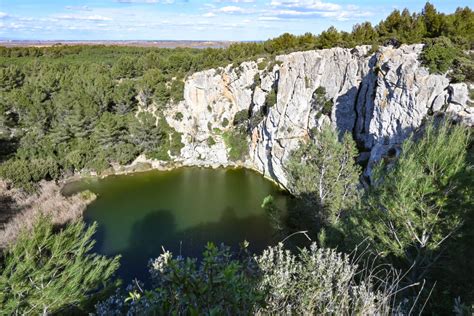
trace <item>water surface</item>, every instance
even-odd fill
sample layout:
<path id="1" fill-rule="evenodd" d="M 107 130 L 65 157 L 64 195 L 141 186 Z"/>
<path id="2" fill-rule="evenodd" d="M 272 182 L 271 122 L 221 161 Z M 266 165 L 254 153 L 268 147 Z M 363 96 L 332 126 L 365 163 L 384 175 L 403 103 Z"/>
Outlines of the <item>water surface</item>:
<path id="1" fill-rule="evenodd" d="M 97 243 L 95 251 L 108 255 L 122 254 L 119 275 L 128 281 L 135 277 L 144 280 L 148 277 L 147 266 L 149 259 L 159 255 L 163 248 L 171 251 L 176 255 L 199 257 L 206 243 L 211 241 L 217 244 L 224 243 L 235 248 L 244 240 L 250 241 L 250 250 L 258 252 L 274 242 L 274 234 L 267 216 L 260 206 L 265 196 L 272 194 L 281 207 L 285 208 L 285 196 L 275 185 L 253 171 L 242 169 L 222 169 L 181 168 L 171 171 L 152 171 L 130 175 L 112 176 L 102 179 L 85 180 L 70 184 L 65 189 L 66 193 L 76 192 L 87 189 L 92 191 L 98 195 L 98 199 L 87 208 L 84 217 L 86 222 L 98 221 L 99 227 L 96 236 Z"/>

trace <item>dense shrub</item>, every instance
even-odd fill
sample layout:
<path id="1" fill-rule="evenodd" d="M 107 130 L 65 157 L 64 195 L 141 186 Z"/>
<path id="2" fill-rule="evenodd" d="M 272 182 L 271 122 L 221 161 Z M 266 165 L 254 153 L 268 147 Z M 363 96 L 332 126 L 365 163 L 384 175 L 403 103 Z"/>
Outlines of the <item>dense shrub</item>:
<path id="1" fill-rule="evenodd" d="M 209 136 L 207 140 L 207 145 L 210 147 L 216 144 L 216 143 L 215 139 L 211 136 Z"/>
<path id="2" fill-rule="evenodd" d="M 237 255 L 230 252 L 228 248 L 218 248 L 209 243 L 203 254 L 203 259 L 199 264 L 195 259 L 175 257 L 167 251 L 151 262 L 150 271 L 154 285 L 150 291 L 136 283 L 129 286 L 125 295 L 120 290 L 112 297 L 97 305 L 97 315 L 124 314 L 233 314 L 239 315 L 258 314 L 335 314 L 339 315 L 368 314 L 388 315 L 392 313 L 398 284 L 396 274 L 387 269 L 389 273 L 361 268 L 352 262 L 348 257 L 330 249 L 319 248 L 313 243 L 310 248 L 303 248 L 296 255 L 283 248 L 283 244 L 266 249 L 261 256 L 250 256 L 244 249 Z"/>
<path id="3" fill-rule="evenodd" d="M 40 217 L 31 231 L 24 230 L 19 236 L 15 244 L 6 250 L 4 261 L 2 262 L 0 276 L 0 310 L 7 315 L 65 313 L 71 308 L 78 307 L 85 303 L 89 296 L 95 293 L 104 286 L 117 269 L 119 257 L 111 259 L 90 253 L 94 243 L 92 236 L 97 228 L 95 224 L 88 228 L 80 221 L 67 226 L 55 234 L 50 219 Z"/>
<path id="4" fill-rule="evenodd" d="M 230 160 L 235 161 L 243 160 L 248 154 L 249 148 L 248 136 L 245 129 L 239 128 L 234 130 L 225 131 L 222 136 L 226 145 L 229 149 L 228 154 Z"/>
<path id="5" fill-rule="evenodd" d="M 276 105 L 277 101 L 277 93 L 275 89 L 272 89 L 271 91 L 267 93 L 265 101 L 265 106 L 268 108 L 273 106 Z"/>
<path id="6" fill-rule="evenodd" d="M 352 262 L 347 256 L 330 249 L 319 248 L 314 242 L 309 248 L 302 248 L 297 255 L 283 248 L 282 244 L 266 249 L 261 256 L 256 257 L 261 276 L 259 287 L 265 294 L 265 305 L 259 309 L 259 313 L 266 314 L 276 314 L 280 313 L 300 315 L 308 315 L 312 314 L 323 315 L 333 314 L 338 315 L 390 315 L 395 297 L 390 296 L 397 291 L 398 281 L 393 275 L 385 274 L 381 280 L 377 280 L 376 271 L 365 271 Z M 359 273 L 364 276 L 358 278 Z"/>
<path id="7" fill-rule="evenodd" d="M 474 184 L 470 179 L 474 176 L 472 167 L 466 163 L 467 147 L 469 143 L 469 133 L 466 127 L 443 122 L 438 123 L 428 123 L 423 132 L 422 137 L 417 140 L 409 139 L 403 145 L 400 156 L 394 163 L 389 161 L 383 162 L 373 171 L 372 184 L 362 202 L 347 219 L 349 225 L 345 228 L 348 242 L 369 241 L 374 250 L 386 257 L 388 262 L 394 263 L 399 268 L 407 271 L 406 281 L 410 283 L 422 282 L 427 279 L 430 286 L 440 281 L 433 271 L 436 267 L 445 271 L 449 269 L 448 265 L 440 266 L 439 261 L 450 247 L 464 247 L 455 242 L 464 220 L 473 218 L 474 202 L 469 193 L 474 189 Z M 443 288 L 436 288 L 433 293 L 445 297 L 445 303 L 453 300 L 453 294 L 447 297 Z M 439 308 L 438 301 L 433 301 L 432 305 Z M 447 284 L 452 276 L 444 280 Z M 460 272 L 450 272 L 454 275 Z"/>
<path id="8" fill-rule="evenodd" d="M 225 117 L 222 121 L 222 127 L 226 128 L 229 124 L 229 120 L 226 118 Z"/>
<path id="9" fill-rule="evenodd" d="M 234 126 L 239 125 L 244 123 L 249 119 L 249 115 L 248 110 L 245 110 L 245 109 L 238 112 L 234 115 L 233 124 Z"/>
<path id="10" fill-rule="evenodd" d="M 442 37 L 437 39 L 431 40 L 426 44 L 421 56 L 423 63 L 429 68 L 430 72 L 442 74 L 447 72 L 452 66 L 455 59 L 460 56 L 461 52 L 458 48 L 453 45 L 449 38 Z"/>
<path id="11" fill-rule="evenodd" d="M 13 65 L 11 65 L 7 67 L 0 67 L 0 91 L 9 91 L 16 88 L 20 87 L 22 84 L 24 79 L 24 75 L 17 66 Z"/>
<path id="12" fill-rule="evenodd" d="M 322 114 L 324 114 L 328 116 L 331 116 L 333 107 L 333 102 L 331 99 L 327 99 L 326 95 L 326 91 L 325 87 L 319 86 L 313 93 L 313 101 Z"/>

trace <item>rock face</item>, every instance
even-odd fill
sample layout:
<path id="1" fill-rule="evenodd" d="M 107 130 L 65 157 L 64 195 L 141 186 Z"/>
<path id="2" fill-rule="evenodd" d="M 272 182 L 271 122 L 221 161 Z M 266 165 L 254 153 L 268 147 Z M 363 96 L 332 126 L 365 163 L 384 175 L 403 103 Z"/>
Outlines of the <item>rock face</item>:
<path id="1" fill-rule="evenodd" d="M 430 74 L 417 60 L 423 45 L 404 45 L 399 48 L 383 47 L 376 53 L 370 53 L 370 46 L 360 46 L 353 49 L 337 48 L 293 53 L 276 57 L 275 61 L 262 60 L 243 63 L 237 67 L 230 66 L 196 73 L 186 79 L 183 101 L 169 108 L 165 114 L 169 124 L 183 135 L 181 140 L 185 144 L 180 156 L 174 159 L 185 165 L 215 166 L 240 165 L 255 169 L 284 186 L 288 183 L 285 174 L 285 162 L 292 150 L 298 147 L 299 142 L 308 138 L 311 130 L 329 122 L 342 133 L 347 132 L 352 133 L 359 144 L 365 151 L 364 156 L 370 157 L 366 173 L 370 174 L 372 164 L 388 153 L 397 152 L 402 141 L 421 125 L 426 117 L 440 112 L 450 112 L 472 126 L 474 122 L 474 113 L 466 84 L 450 84 L 447 76 Z M 238 112 L 247 113 L 256 124 L 248 132 L 249 154 L 245 161 L 229 162 L 228 149 L 224 141 L 223 133 L 231 128 L 235 117 Z M 276 94 L 276 104 L 271 104 L 271 94 Z"/>

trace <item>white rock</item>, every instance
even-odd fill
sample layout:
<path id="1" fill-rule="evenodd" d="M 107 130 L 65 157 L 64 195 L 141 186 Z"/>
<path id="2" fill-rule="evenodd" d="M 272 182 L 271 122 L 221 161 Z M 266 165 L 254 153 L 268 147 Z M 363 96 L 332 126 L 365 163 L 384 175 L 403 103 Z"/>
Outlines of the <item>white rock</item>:
<path id="1" fill-rule="evenodd" d="M 462 107 L 466 106 L 466 105 L 468 98 L 468 89 L 466 84 L 464 83 L 457 83 L 455 84 L 450 84 L 448 88 L 448 89 L 450 93 L 450 100 L 449 98 L 450 103 L 454 103 L 462 106 Z"/>

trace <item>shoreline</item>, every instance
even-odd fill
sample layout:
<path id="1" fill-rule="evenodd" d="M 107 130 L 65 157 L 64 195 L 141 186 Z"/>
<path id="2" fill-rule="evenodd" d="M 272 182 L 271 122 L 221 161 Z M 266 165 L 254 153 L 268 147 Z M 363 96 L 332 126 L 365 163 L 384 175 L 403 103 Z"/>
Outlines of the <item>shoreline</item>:
<path id="1" fill-rule="evenodd" d="M 287 188 L 277 181 L 254 167 L 244 162 L 221 164 L 211 164 L 207 163 L 197 164 L 188 164 L 178 161 L 166 161 L 149 159 L 140 154 L 132 163 L 125 165 L 115 165 L 103 173 L 99 174 L 95 172 L 83 173 L 78 173 L 60 180 L 58 180 L 58 184 L 62 189 L 69 184 L 86 179 L 104 179 L 111 176 L 128 175 L 145 172 L 154 171 L 172 171 L 181 168 L 194 168 L 217 169 L 245 169 L 253 171 L 257 173 L 261 176 L 275 185 L 281 190 L 289 192 Z"/>
<path id="2" fill-rule="evenodd" d="M 4 206 L 12 210 L 8 214 L 9 219 L 0 226 L 0 252 L 14 241 L 22 229 L 30 229 L 36 217 L 42 214 L 51 217 L 55 225 L 59 225 L 82 218 L 86 209 L 98 197 L 94 194 L 85 194 L 86 190 L 67 195 L 63 193 L 66 186 L 75 182 L 87 179 L 104 179 L 110 176 L 130 175 L 138 173 L 153 171 L 172 171 L 181 168 L 226 169 L 245 169 L 256 173 L 272 183 L 280 190 L 290 194 L 288 189 L 247 162 L 241 162 L 221 164 L 197 163 L 183 163 L 183 161 L 164 161 L 148 159 L 141 155 L 128 165 L 114 165 L 101 174 L 94 172 L 77 173 L 56 181 L 41 180 L 37 193 L 30 194 L 19 189 L 10 187 L 5 180 L 0 179 L 0 192 L 7 197 L 11 197 L 11 205 Z"/>

